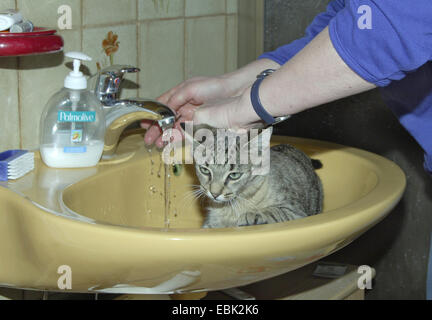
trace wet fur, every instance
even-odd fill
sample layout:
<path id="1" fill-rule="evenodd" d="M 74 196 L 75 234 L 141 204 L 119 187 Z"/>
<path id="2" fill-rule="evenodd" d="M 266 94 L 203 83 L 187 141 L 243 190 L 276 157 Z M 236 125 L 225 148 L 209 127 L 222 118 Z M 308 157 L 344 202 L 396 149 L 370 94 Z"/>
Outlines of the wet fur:
<path id="1" fill-rule="evenodd" d="M 196 172 L 201 184 L 201 191 L 206 194 L 209 199 L 207 209 L 208 213 L 202 228 L 221 228 L 247 226 L 283 222 L 302 218 L 320 213 L 323 205 L 323 193 L 322 184 L 314 169 L 322 168 L 320 160 L 312 160 L 306 154 L 290 145 L 273 146 L 270 150 L 270 171 L 267 175 L 261 176 L 251 174 L 252 165 L 220 165 L 214 164 L 205 166 L 211 171 L 211 175 L 204 175 L 200 170 L 200 166 L 196 164 Z M 242 178 L 238 181 L 227 181 L 226 176 L 229 172 L 243 172 Z M 212 194 L 220 194 L 221 201 L 216 201 Z"/>

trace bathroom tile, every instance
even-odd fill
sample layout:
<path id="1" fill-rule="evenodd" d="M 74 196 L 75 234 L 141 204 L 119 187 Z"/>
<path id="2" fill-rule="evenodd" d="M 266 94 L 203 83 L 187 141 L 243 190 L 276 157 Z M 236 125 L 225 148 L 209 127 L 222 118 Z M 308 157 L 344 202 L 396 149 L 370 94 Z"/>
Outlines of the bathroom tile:
<path id="1" fill-rule="evenodd" d="M 227 16 L 227 59 L 226 72 L 230 72 L 236 70 L 237 68 L 238 46 L 238 21 L 237 16 Z"/>
<path id="2" fill-rule="evenodd" d="M 81 15 L 80 0 L 44 0 L 42 6 L 40 1 L 30 0 L 17 0 L 18 10 L 23 14 L 24 18 L 29 20 L 33 22 L 35 26 L 49 27 L 59 29 L 58 22 L 59 18 L 62 17 L 63 13 L 59 15 L 58 10 L 60 6 L 66 5 L 70 7 L 72 16 L 72 29 L 77 31 L 80 27 L 81 23 Z"/>
<path id="3" fill-rule="evenodd" d="M 234 14 L 238 12 L 238 0 L 227 0 L 227 5 L 226 12 L 229 14 Z"/>
<path id="4" fill-rule="evenodd" d="M 119 1 L 95 0 L 83 0 L 83 25 L 89 25 L 112 24 L 122 22 L 130 22 L 137 19 L 137 15 L 136 8 L 137 0 L 123 0 Z"/>
<path id="5" fill-rule="evenodd" d="M 184 4 L 185 0 L 138 0 L 138 12 L 140 20 L 147 19 L 165 18 L 180 17 L 184 16 Z"/>
<path id="6" fill-rule="evenodd" d="M 186 0 L 186 5 L 185 12 L 186 16 L 197 16 L 204 15 L 221 14 L 225 13 L 225 0 Z"/>
<path id="7" fill-rule="evenodd" d="M 22 146 L 27 149 L 33 149 L 39 147 L 39 128 L 40 116 L 48 100 L 52 95 L 63 87 L 64 78 L 71 70 L 64 64 L 69 61 L 64 60 L 63 53 L 57 53 L 55 54 L 24 57 L 19 58 L 19 76 L 21 112 L 21 124 Z M 69 30 L 60 32 L 65 42 L 65 52 L 74 50 L 75 51 L 80 50 L 80 46 L 81 40 L 79 31 L 73 31 Z"/>
<path id="8" fill-rule="evenodd" d="M 2 0 L 0 3 L 0 10 L 11 9 L 15 9 L 15 0 Z"/>
<path id="9" fill-rule="evenodd" d="M 106 38 L 109 31 L 112 31 L 113 33 L 118 35 L 119 49 L 114 55 L 113 62 L 115 64 L 124 64 L 137 66 L 137 29 L 136 24 L 118 26 L 97 28 L 88 28 L 83 31 L 83 51 L 94 59 L 88 64 L 91 74 L 93 74 L 97 71 L 96 62 L 99 62 L 102 68 L 110 65 L 110 60 L 106 55 L 102 48 L 102 41 Z M 136 96 L 137 92 L 137 75 L 135 74 L 125 75 L 126 83 L 125 81 L 122 87 L 122 96 L 127 97 Z"/>
<path id="10" fill-rule="evenodd" d="M 2 100 L 0 104 L 0 152 L 7 149 L 19 148 L 20 144 L 19 123 L 18 94 L 18 74 L 16 70 L 17 66 L 17 58 L 0 58 L 0 72 L 2 75 L 0 78 L 0 96 Z"/>
<path id="11" fill-rule="evenodd" d="M 186 31 L 187 42 L 186 57 L 186 73 L 188 79 L 193 76 L 204 75 L 210 76 L 213 75 L 219 75 L 225 73 L 225 16 L 221 16 L 219 17 L 206 17 L 187 20 Z"/>
<path id="12" fill-rule="evenodd" d="M 140 29 L 140 43 L 141 49 L 140 66 L 142 70 L 140 74 L 140 96 L 151 98 L 155 98 L 167 90 L 176 85 L 184 80 L 184 19 L 179 20 L 171 20 L 157 21 L 142 23 Z"/>

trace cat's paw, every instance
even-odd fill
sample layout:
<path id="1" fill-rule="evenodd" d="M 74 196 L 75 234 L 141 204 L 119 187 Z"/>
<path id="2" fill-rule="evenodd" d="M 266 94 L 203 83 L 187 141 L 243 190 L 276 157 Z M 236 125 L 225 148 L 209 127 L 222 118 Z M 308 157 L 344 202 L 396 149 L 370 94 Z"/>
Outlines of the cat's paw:
<path id="1" fill-rule="evenodd" d="M 259 213 L 248 212 L 241 218 L 238 224 L 240 226 L 246 226 L 257 225 L 268 224 L 266 217 Z"/>

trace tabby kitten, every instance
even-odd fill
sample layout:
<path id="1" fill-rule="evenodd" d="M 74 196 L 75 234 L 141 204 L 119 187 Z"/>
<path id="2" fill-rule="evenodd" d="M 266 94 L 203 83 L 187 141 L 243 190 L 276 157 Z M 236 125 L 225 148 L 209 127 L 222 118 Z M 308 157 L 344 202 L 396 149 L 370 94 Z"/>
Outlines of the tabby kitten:
<path id="1" fill-rule="evenodd" d="M 195 161 L 196 173 L 200 183 L 200 192 L 205 194 L 209 199 L 207 209 L 208 213 L 202 228 L 222 228 L 257 225 L 282 222 L 302 218 L 320 213 L 323 205 L 323 191 L 321 182 L 314 170 L 321 167 L 321 161 L 311 159 L 301 151 L 289 145 L 278 145 L 270 148 L 270 167 L 266 175 L 254 175 L 254 163 L 240 164 L 240 160 L 235 162 L 238 164 L 229 164 L 227 155 L 225 164 L 210 164 L 217 162 L 207 158 L 201 165 Z M 204 142 L 195 140 L 190 135 L 186 134 L 186 138 L 192 141 L 195 148 Z M 241 150 L 240 141 L 235 141 L 237 150 Z M 216 129 L 207 127 L 211 131 L 216 135 Z M 266 142 L 269 146 L 271 131 Z M 203 126 L 193 127 L 195 132 Z M 228 153 L 228 142 L 224 152 Z M 260 139 L 264 139 L 262 132 Z M 250 136 L 248 136 L 248 144 L 250 141 Z M 215 143 L 215 147 L 220 141 Z"/>

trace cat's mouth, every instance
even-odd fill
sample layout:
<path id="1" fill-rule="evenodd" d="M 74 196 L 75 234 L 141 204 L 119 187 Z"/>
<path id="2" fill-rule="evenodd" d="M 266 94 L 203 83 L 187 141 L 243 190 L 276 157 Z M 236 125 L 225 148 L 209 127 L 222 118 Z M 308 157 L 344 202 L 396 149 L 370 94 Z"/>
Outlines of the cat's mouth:
<path id="1" fill-rule="evenodd" d="M 207 197 L 212 201 L 216 203 L 223 204 L 221 203 L 226 203 L 230 202 L 233 198 L 233 194 L 229 194 L 223 195 L 224 194 L 218 195 L 216 196 L 211 193 L 208 190 L 207 193 Z"/>

